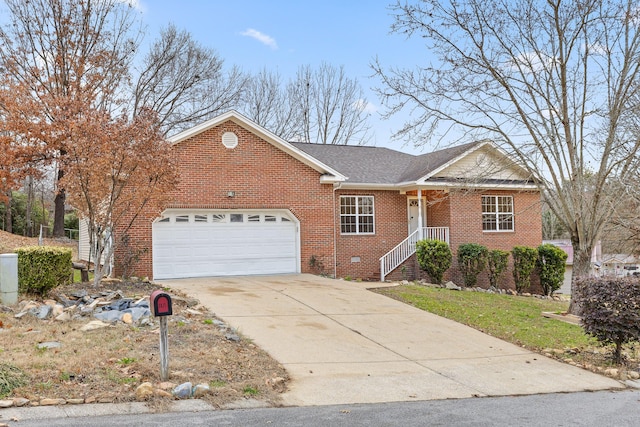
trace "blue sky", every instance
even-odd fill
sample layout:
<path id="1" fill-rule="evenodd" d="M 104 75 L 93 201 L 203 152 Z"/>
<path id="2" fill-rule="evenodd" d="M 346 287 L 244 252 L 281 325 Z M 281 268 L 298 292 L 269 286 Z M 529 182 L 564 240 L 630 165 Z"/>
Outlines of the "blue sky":
<path id="1" fill-rule="evenodd" d="M 369 65 L 376 54 L 384 65 L 413 67 L 424 59 L 427 52 L 419 39 L 407 40 L 404 36 L 389 33 L 393 20 L 388 9 L 391 0 L 325 0 L 321 1 L 249 0 L 220 1 L 216 0 L 137 0 L 137 7 L 142 11 L 144 23 L 148 26 L 147 42 L 156 37 L 161 27 L 171 22 L 181 29 L 186 29 L 201 43 L 216 50 L 227 65 L 234 64 L 249 72 L 256 72 L 264 68 L 278 71 L 285 79 L 294 75 L 300 65 L 316 66 L 324 61 L 334 66 L 344 66 L 347 76 L 359 80 L 371 105 L 374 136 L 370 143 L 413 153 L 424 152 L 426 147 L 415 149 L 412 143 L 389 142 L 392 131 L 402 124 L 402 116 L 390 121 L 378 121 L 379 101 L 369 89 L 378 82 L 368 77 L 372 74 Z"/>

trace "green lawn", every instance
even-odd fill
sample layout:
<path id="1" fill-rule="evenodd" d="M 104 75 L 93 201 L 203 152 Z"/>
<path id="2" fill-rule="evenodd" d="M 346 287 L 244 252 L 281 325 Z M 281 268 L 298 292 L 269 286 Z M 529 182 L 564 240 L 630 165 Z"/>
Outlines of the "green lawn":
<path id="1" fill-rule="evenodd" d="M 578 348 L 595 346 L 596 341 L 585 334 L 580 326 L 542 317 L 541 312 L 566 312 L 569 303 L 534 298 L 465 291 L 458 291 L 415 285 L 408 285 L 374 290 L 377 292 L 412 305 L 423 310 L 460 322 L 491 335 L 533 350 Z"/>
<path id="2" fill-rule="evenodd" d="M 81 281 L 81 274 L 80 270 L 73 269 L 73 283 L 80 283 Z M 94 276 L 93 272 L 89 272 L 89 281 L 92 281 L 94 277 Z"/>

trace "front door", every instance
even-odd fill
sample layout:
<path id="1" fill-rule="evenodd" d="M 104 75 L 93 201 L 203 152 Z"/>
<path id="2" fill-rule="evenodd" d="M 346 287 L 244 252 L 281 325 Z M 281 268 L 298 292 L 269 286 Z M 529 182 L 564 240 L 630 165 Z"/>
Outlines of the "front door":
<path id="1" fill-rule="evenodd" d="M 417 198 L 408 198 L 408 214 L 409 234 L 413 233 L 418 228 L 419 222 L 419 204 Z M 424 197 L 422 203 L 422 227 L 426 226 L 426 205 Z"/>

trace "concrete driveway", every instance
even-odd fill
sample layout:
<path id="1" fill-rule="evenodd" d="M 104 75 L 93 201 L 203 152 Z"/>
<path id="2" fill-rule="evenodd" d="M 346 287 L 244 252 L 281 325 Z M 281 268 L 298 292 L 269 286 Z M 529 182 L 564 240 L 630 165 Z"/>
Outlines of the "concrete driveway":
<path id="1" fill-rule="evenodd" d="M 315 405 L 365 403 L 531 394 L 624 388 L 620 382 L 553 360 L 484 334 L 473 329 L 366 290 L 372 283 L 357 283 L 323 278 L 311 275 L 284 275 L 166 280 L 160 283 L 181 290 L 194 297 L 284 365 L 292 377 L 289 391 L 283 395 L 284 405 Z"/>

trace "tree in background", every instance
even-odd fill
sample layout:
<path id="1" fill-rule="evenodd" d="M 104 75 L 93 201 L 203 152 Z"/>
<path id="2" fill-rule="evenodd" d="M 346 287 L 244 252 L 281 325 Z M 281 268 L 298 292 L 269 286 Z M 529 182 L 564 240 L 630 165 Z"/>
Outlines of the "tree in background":
<path id="1" fill-rule="evenodd" d="M 248 80 L 244 93 L 242 109 L 245 115 L 249 118 L 287 141 L 296 141 L 301 139 L 301 132 L 299 128 L 302 118 L 302 110 L 294 107 L 291 99 L 287 93 L 287 88 L 280 75 L 276 72 L 264 69 Z"/>
<path id="2" fill-rule="evenodd" d="M 382 83 L 379 93 L 390 115 L 402 108 L 412 108 L 413 116 L 400 133 L 426 140 L 442 131 L 460 131 L 463 138 L 489 137 L 515 157 L 536 177 L 547 204 L 567 232 L 574 249 L 573 278 L 589 274 L 592 249 L 600 238 L 605 225 L 626 193 L 637 192 L 635 173 L 639 165 L 640 134 L 636 125 L 640 103 L 640 8 L 631 0 L 587 0 L 579 2 L 541 2 L 533 0 L 500 0 L 489 2 L 478 0 L 449 1 L 425 0 L 420 2 L 397 2 L 392 8 L 395 14 L 394 32 L 422 37 L 431 52 L 437 54 L 437 63 L 412 70 L 386 69 L 377 61 L 372 67 Z M 572 297 L 571 312 L 579 310 Z"/>
<path id="3" fill-rule="evenodd" d="M 357 80 L 347 77 L 343 67 L 335 67 L 323 62 L 317 70 L 308 65 L 299 67 L 296 77 L 283 86 L 280 78 L 277 73 L 271 73 L 265 70 L 250 80 L 245 94 L 243 110 L 248 117 L 284 139 L 314 143 L 343 145 L 350 144 L 366 144 L 370 139 L 367 104 L 363 91 Z"/>
<path id="4" fill-rule="evenodd" d="M 41 146 L 43 158 L 60 163 L 57 178 L 58 183 L 65 175 L 64 158 L 70 145 L 74 144 L 65 130 L 78 113 L 64 108 L 76 105 L 110 111 L 119 108 L 120 89 L 128 82 L 129 66 L 137 51 L 140 35 L 136 28 L 137 19 L 133 8 L 118 0 L 93 1 L 89 0 L 68 1 L 62 0 L 5 0 L 9 14 L 9 22 L 0 29 L 0 60 L 4 75 L 9 77 L 2 88 L 13 93 L 27 104 L 2 105 L 3 111 L 17 127 L 9 128 L 14 136 L 21 135 L 38 141 Z M 64 236 L 65 189 L 59 185 L 55 199 L 54 236 Z"/>
<path id="5" fill-rule="evenodd" d="M 173 134 L 196 125 L 228 110 L 237 108 L 248 78 L 236 67 L 232 67 L 227 73 L 223 68 L 223 61 L 213 49 L 206 47 L 194 40 L 188 32 L 169 25 L 161 31 L 159 38 L 152 44 L 137 75 L 132 92 L 133 114 L 137 115 L 141 110 L 154 110 L 158 116 L 162 132 L 166 135 Z"/>

